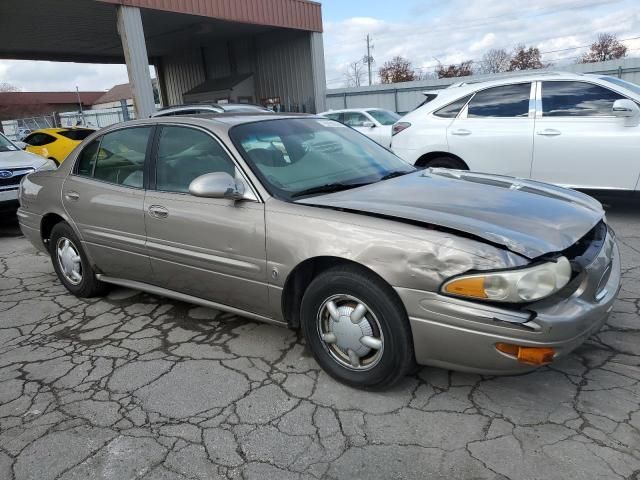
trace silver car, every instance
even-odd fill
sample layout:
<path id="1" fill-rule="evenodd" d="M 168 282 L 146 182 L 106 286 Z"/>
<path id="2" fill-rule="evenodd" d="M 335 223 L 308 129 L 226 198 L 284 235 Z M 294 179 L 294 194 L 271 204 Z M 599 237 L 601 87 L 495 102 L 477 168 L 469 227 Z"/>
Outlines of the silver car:
<path id="1" fill-rule="evenodd" d="M 225 114 L 220 116 L 155 118 L 124 123 L 103 130 L 87 138 L 56 171 L 31 173 L 21 184 L 19 219 L 23 233 L 35 246 L 51 255 L 57 275 L 68 290 L 79 297 L 101 295 L 107 284 L 115 284 L 219 309 L 261 321 L 302 329 L 309 348 L 322 368 L 338 380 L 360 388 L 386 388 L 420 364 L 490 374 L 516 374 L 550 363 L 572 351 L 603 325 L 620 286 L 620 262 L 615 237 L 598 202 L 581 193 L 532 181 L 444 169 L 417 170 L 365 136 L 337 122 L 321 117 L 266 114 Z"/>

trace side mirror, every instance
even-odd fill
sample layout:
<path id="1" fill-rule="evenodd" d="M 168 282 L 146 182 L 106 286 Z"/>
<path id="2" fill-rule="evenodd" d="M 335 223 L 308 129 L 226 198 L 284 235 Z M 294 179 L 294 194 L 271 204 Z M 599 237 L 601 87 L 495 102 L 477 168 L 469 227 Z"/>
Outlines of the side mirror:
<path id="1" fill-rule="evenodd" d="M 617 117 L 626 118 L 625 125 L 628 126 L 634 126 L 640 124 L 640 107 L 634 102 L 628 99 L 620 99 L 615 101 L 612 107 L 612 114 Z"/>
<path id="2" fill-rule="evenodd" d="M 366 121 L 363 123 L 363 127 L 366 128 L 374 128 L 376 124 L 370 121 Z"/>
<path id="3" fill-rule="evenodd" d="M 24 142 L 20 141 L 17 141 L 13 142 L 16 146 L 17 147 L 22 150 L 27 150 L 25 149 L 29 146 Z"/>
<path id="4" fill-rule="evenodd" d="M 226 172 L 215 172 L 202 175 L 192 181 L 189 186 L 189 193 L 197 197 L 218 198 L 223 198 L 235 200 L 240 200 L 245 198 L 245 187 L 243 182 L 234 178 Z"/>

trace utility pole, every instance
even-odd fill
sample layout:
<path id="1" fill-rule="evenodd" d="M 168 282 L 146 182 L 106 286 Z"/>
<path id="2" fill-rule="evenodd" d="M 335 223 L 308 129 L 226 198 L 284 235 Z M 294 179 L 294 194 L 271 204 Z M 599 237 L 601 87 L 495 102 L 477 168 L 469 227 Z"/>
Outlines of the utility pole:
<path id="1" fill-rule="evenodd" d="M 78 102 L 79 107 L 83 125 L 85 124 L 84 112 L 83 111 L 82 102 L 81 97 L 79 92 L 79 88 L 80 87 L 76 86 L 76 90 Z"/>
<path id="2" fill-rule="evenodd" d="M 366 38 L 367 44 L 367 55 L 365 59 L 366 62 L 368 67 L 368 72 L 369 86 L 373 85 L 372 84 L 372 67 L 373 59 L 371 55 L 371 49 L 373 48 L 373 44 L 371 42 L 370 36 L 368 33 Z"/>

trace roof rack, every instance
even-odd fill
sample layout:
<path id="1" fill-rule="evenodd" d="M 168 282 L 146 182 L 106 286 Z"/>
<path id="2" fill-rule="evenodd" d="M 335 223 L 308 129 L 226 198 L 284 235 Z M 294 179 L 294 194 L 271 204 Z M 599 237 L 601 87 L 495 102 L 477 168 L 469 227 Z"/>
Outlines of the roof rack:
<path id="1" fill-rule="evenodd" d="M 508 72 L 504 72 L 492 75 L 487 78 L 483 78 L 471 79 L 467 81 L 457 82 L 450 85 L 446 88 L 455 88 L 473 84 L 508 78 L 528 76 L 549 76 L 572 75 L 583 75 L 582 73 L 562 71 L 542 71 L 528 70 L 526 71 Z"/>

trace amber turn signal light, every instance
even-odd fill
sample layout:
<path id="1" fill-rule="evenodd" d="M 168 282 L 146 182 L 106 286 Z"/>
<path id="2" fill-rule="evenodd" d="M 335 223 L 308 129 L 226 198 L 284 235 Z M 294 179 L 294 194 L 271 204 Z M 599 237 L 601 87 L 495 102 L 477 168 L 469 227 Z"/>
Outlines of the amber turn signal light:
<path id="1" fill-rule="evenodd" d="M 505 343 L 497 343 L 495 346 L 499 351 L 516 357 L 519 362 L 534 365 L 543 365 L 552 363 L 555 351 L 552 347 L 527 347 Z"/>

